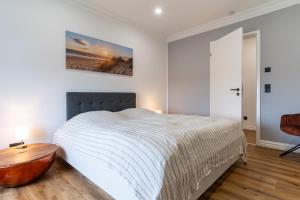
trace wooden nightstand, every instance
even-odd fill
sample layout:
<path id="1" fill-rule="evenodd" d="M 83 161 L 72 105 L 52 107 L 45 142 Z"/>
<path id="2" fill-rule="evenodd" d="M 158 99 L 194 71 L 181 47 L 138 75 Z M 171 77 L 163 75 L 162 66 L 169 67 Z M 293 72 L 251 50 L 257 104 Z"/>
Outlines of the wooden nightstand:
<path id="1" fill-rule="evenodd" d="M 56 156 L 57 146 L 52 144 L 31 144 L 26 146 L 28 148 L 19 149 L 15 148 L 11 148 L 0 150 L 0 186 L 7 187 L 15 187 L 23 185 L 31 182 L 35 180 L 41 176 L 49 169 L 53 162 Z"/>

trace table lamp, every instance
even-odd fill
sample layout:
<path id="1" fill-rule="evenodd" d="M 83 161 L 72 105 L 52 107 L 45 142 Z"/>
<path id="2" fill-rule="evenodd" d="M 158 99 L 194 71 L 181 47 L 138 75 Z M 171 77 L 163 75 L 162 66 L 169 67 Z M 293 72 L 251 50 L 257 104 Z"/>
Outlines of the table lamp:
<path id="1" fill-rule="evenodd" d="M 162 114 L 162 110 L 156 110 L 154 111 L 158 114 Z"/>
<path id="2" fill-rule="evenodd" d="M 25 140 L 28 138 L 29 134 L 29 129 L 26 127 L 20 127 L 16 128 L 15 134 L 15 138 L 19 143 L 21 145 L 16 146 L 16 148 L 26 148 L 27 146 L 24 141 Z"/>

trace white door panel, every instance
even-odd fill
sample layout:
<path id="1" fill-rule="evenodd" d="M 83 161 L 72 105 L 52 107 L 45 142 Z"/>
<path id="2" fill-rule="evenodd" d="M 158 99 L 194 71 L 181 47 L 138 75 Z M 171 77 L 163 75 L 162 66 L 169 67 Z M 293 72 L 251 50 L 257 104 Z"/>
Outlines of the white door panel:
<path id="1" fill-rule="evenodd" d="M 210 61 L 210 112 L 211 116 L 216 117 L 224 117 L 236 119 L 241 121 L 242 113 L 242 61 L 243 29 L 239 27 L 239 29 L 215 41 L 211 42 L 210 47 L 211 54 Z M 239 91 L 233 91 L 230 89 L 237 89 L 238 87 Z"/>

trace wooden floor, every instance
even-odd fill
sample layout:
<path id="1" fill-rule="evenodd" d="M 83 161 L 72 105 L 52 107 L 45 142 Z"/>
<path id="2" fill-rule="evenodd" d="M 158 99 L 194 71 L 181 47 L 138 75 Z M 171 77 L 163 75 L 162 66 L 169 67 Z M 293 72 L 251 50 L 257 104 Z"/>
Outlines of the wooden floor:
<path id="1" fill-rule="evenodd" d="M 256 144 L 256 131 L 246 130 L 244 130 L 245 136 L 246 134 L 247 142 L 250 144 Z"/>
<path id="2" fill-rule="evenodd" d="M 279 157 L 280 151 L 249 145 L 248 148 L 248 161 L 247 166 L 241 162 L 238 162 L 225 173 L 199 200 L 288 200 L 300 200 L 300 154 L 292 154 L 282 158 Z M 14 189 L 10 189 L 0 188 L 0 199 L 3 200 L 81 200 L 112 200 L 112 198 L 73 169 L 58 158 L 47 174 L 36 182 L 26 186 Z"/>

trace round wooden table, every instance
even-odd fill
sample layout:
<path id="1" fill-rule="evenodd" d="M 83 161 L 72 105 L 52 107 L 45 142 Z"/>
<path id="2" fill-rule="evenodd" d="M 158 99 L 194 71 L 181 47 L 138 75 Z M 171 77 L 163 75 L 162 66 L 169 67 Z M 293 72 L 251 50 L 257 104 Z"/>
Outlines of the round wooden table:
<path id="1" fill-rule="evenodd" d="M 52 144 L 30 144 L 25 148 L 19 149 L 15 148 L 11 148 L 0 150 L 0 186 L 7 187 L 15 187 L 23 185 L 31 182 L 35 180 L 41 176 L 49 169 L 53 162 L 56 156 L 57 146 Z"/>

